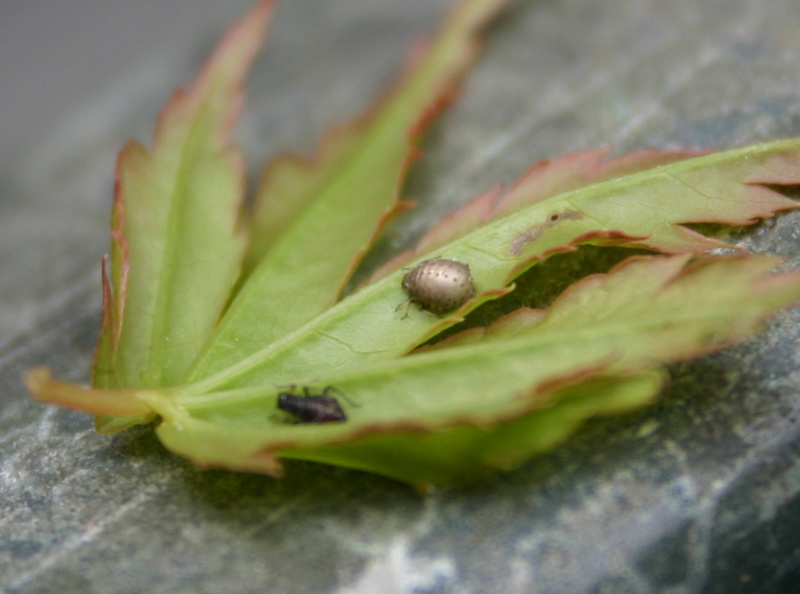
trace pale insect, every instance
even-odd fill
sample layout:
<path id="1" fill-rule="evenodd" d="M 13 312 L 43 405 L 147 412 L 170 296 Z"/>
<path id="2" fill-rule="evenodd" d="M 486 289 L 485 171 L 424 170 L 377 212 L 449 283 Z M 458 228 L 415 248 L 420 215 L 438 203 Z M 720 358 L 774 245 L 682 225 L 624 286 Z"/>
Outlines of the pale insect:
<path id="1" fill-rule="evenodd" d="M 459 307 L 475 294 L 473 282 L 468 266 L 456 261 L 444 259 L 425 260 L 404 276 L 402 286 L 408 295 L 411 301 L 417 304 L 423 309 L 438 315 L 446 313 Z"/>

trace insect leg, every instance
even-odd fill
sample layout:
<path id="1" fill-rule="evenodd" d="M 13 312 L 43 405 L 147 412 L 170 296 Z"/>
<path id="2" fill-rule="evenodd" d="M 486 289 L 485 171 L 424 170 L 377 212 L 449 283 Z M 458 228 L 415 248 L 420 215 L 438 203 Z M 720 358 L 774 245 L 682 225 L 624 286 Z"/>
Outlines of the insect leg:
<path id="1" fill-rule="evenodd" d="M 355 402 L 343 392 L 337 388 L 331 385 L 329 385 L 322 390 L 321 395 L 327 397 L 331 397 L 332 392 L 336 397 L 340 397 L 353 407 L 360 407 L 361 405 Z"/>

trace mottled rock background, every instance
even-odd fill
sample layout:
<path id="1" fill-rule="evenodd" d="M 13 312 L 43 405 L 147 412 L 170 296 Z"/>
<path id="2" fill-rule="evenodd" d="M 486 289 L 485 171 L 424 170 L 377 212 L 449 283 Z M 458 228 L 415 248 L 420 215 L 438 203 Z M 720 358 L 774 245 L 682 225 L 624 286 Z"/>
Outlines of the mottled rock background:
<path id="1" fill-rule="evenodd" d="M 107 438 L 94 433 L 89 416 L 36 404 L 24 395 L 19 374 L 32 365 L 46 363 L 62 378 L 86 382 L 99 316 L 99 258 L 106 248 L 114 155 L 129 136 L 149 140 L 157 111 L 174 87 L 189 80 L 226 24 L 244 12 L 248 1 L 164 0 L 0 2 L 0 593 L 262 592 L 299 593 L 747 593 L 795 592 L 800 576 L 800 310 L 785 312 L 760 336 L 736 349 L 674 368 L 672 387 L 659 404 L 635 415 L 593 422 L 564 446 L 475 488 L 441 491 L 423 499 L 402 484 L 352 471 L 294 462 L 287 480 L 196 469 L 163 449 L 147 427 Z M 485 54 L 465 85 L 462 101 L 443 117 L 426 140 L 426 158 L 415 166 L 407 191 L 420 207 L 389 230 L 379 249 L 385 254 L 409 244 L 439 215 L 497 183 L 510 183 L 535 160 L 608 143 L 618 152 L 647 148 L 719 148 L 800 135 L 800 7 L 796 0 L 669 0 L 531 0 L 518 2 L 489 30 Z M 392 78 L 410 41 L 439 22 L 446 0 L 290 0 L 280 5 L 270 42 L 253 75 L 248 110 L 238 133 L 254 173 L 265 158 L 287 148 L 307 151 L 328 124 L 354 114 Z M 797 214 L 788 214 L 743 236 L 748 249 L 786 254 L 789 268 L 800 268 Z"/>

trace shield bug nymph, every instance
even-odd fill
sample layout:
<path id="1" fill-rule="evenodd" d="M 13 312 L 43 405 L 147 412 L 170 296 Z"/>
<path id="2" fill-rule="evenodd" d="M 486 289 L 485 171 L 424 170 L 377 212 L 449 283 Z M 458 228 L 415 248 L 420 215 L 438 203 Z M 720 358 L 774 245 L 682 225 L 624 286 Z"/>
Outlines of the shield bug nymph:
<path id="1" fill-rule="evenodd" d="M 412 302 L 416 303 L 423 309 L 438 315 L 446 313 L 459 307 L 475 294 L 474 286 L 468 266 L 456 261 L 444 259 L 425 260 L 404 276 L 402 286 Z"/>
<path id="2" fill-rule="evenodd" d="M 347 417 L 336 398 L 329 394 L 336 393 L 344 398 L 344 394 L 332 386 L 328 386 L 319 394 L 311 394 L 307 387 L 303 387 L 303 395 L 297 395 L 290 392 L 280 392 L 278 398 L 277 407 L 293 416 L 301 423 L 317 423 L 340 422 L 346 421 Z"/>

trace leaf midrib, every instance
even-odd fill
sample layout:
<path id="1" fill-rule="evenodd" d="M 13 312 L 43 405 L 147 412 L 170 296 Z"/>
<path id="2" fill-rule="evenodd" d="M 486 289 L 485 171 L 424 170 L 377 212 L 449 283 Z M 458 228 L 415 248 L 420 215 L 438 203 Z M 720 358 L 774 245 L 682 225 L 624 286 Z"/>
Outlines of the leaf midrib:
<path id="1" fill-rule="evenodd" d="M 700 313 L 696 311 L 686 312 L 677 317 L 665 315 L 648 315 L 647 319 L 603 321 L 599 324 L 578 328 L 564 326 L 548 328 L 543 332 L 537 332 L 535 327 L 530 329 L 530 334 L 512 337 L 490 337 L 485 341 L 463 345 L 455 345 L 439 350 L 433 350 L 388 360 L 371 362 L 350 369 L 341 374 L 318 379 L 319 382 L 337 381 L 343 383 L 353 378 L 361 379 L 380 376 L 420 366 L 434 365 L 460 358 L 479 359 L 489 355 L 496 357 L 512 351 L 549 349 L 556 345 L 604 341 L 616 347 L 623 338 L 630 335 L 645 336 L 660 329 L 677 331 L 681 326 L 722 319 L 729 319 L 733 316 L 742 317 L 742 303 L 732 303 L 724 308 L 717 305 L 711 310 Z M 200 383 L 184 387 L 174 392 L 178 402 L 187 409 L 202 408 L 220 403 L 231 404 L 233 399 L 257 399 L 276 392 L 271 383 L 267 389 L 262 385 L 209 393 L 197 389 Z M 751 323 L 757 325 L 759 318 L 769 314 L 766 310 L 762 316 L 757 316 Z M 727 337 L 723 342 L 733 340 Z"/>
<path id="2" fill-rule="evenodd" d="M 148 351 L 148 366 L 160 387 L 166 374 L 164 351 L 165 340 L 171 328 L 168 322 L 172 314 L 168 307 L 171 300 L 169 296 L 175 291 L 174 287 L 176 280 L 174 272 L 177 267 L 178 249 L 183 234 L 179 233 L 188 201 L 188 173 L 202 151 L 202 140 L 197 140 L 208 132 L 202 122 L 207 116 L 209 105 L 214 103 L 214 95 L 221 83 L 215 79 L 209 92 L 189 127 L 189 133 L 183 146 L 174 184 L 171 192 L 165 245 L 159 272 L 159 285 L 154 306 L 154 317 L 151 334 L 150 347 Z M 160 363 L 155 359 L 160 356 Z"/>

